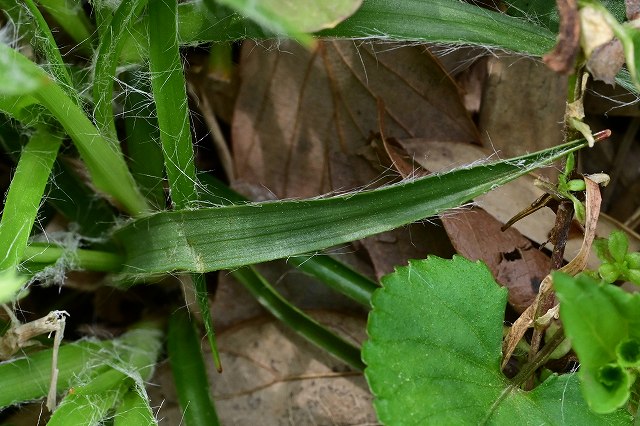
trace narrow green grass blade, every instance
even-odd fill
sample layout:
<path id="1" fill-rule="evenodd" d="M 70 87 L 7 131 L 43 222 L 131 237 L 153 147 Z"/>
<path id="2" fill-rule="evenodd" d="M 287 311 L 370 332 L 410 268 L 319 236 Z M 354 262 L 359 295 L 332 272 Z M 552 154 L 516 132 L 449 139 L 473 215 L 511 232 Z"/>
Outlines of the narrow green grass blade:
<path id="1" fill-rule="evenodd" d="M 193 159 L 193 149 L 190 129 L 187 97 L 183 69 L 178 50 L 176 12 L 177 14 L 177 0 L 150 0 L 149 7 L 150 66 L 151 70 L 153 93 L 155 101 L 161 140 L 165 159 L 165 167 L 170 187 L 170 193 L 173 205 L 179 209 L 187 207 L 189 203 L 197 200 L 195 170 Z"/>
<path id="2" fill-rule="evenodd" d="M 158 424 L 150 407 L 148 398 L 137 388 L 132 388 L 127 391 L 122 399 L 122 403 L 118 407 L 114 416 L 114 426 L 150 426 Z"/>
<path id="3" fill-rule="evenodd" d="M 47 184 L 45 201 L 66 218 L 79 226 L 78 232 L 82 235 L 90 237 L 99 237 L 108 231 L 115 220 L 113 211 L 104 199 L 96 197 L 94 192 L 90 190 L 87 186 L 64 162 L 56 160 L 52 173 L 53 179 Z M 13 126 L 5 125 L 0 127 L 0 145 L 6 154 L 16 163 L 22 149 L 21 145 L 25 143 L 26 137 L 18 132 Z"/>
<path id="4" fill-rule="evenodd" d="M 413 40 L 443 43 L 468 44 L 497 48 L 540 56 L 554 47 L 556 39 L 555 34 L 544 28 L 536 26 L 531 23 L 467 3 L 454 0 L 431 0 L 427 2 L 420 0 L 367 0 L 356 13 L 333 29 L 324 31 L 318 34 L 324 36 L 391 39 L 396 40 Z"/>
<path id="5" fill-rule="evenodd" d="M 60 52 L 50 29 L 33 0 L 24 0 L 34 22 L 38 33 L 32 39 L 43 53 L 46 60 L 46 67 L 50 72 L 66 89 L 67 94 L 71 95 L 78 104 L 79 102 L 73 90 L 73 84 L 68 70 L 61 56 Z"/>
<path id="6" fill-rule="evenodd" d="M 28 240 L 32 230 L 57 153 L 62 141 L 61 137 L 52 133 L 44 126 L 40 126 L 27 144 L 21 155 L 5 201 L 0 227 L 0 272 L 0 303 L 6 303 L 12 300 L 26 282 L 27 277 L 19 277 L 17 270 L 19 264 L 25 253 Z"/>
<path id="7" fill-rule="evenodd" d="M 185 424 L 190 425 L 214 426 L 220 424 L 211 398 L 205 365 L 201 355 L 200 341 L 188 316 L 183 310 L 178 310 L 170 317 L 167 346 L 168 353 L 179 402 L 184 414 Z"/>
<path id="8" fill-rule="evenodd" d="M 298 333 L 316 345 L 326 350 L 337 358 L 354 368 L 363 371 L 365 366 L 360 357 L 360 349 L 333 333 L 292 305 L 271 287 L 269 283 L 251 267 L 242 267 L 232 272 L 233 276 L 243 284 L 247 290 L 251 292 L 255 299 L 277 318 L 286 324 Z"/>
<path id="9" fill-rule="evenodd" d="M 44 350 L 25 358 L 0 363 L 0 377 L 2 377 L 2 385 L 0 389 L 0 408 L 45 397 L 48 393 L 51 380 L 52 349 Z M 100 349 L 105 347 L 109 342 L 101 342 L 84 341 L 61 346 L 58 357 L 58 367 L 59 371 L 57 387 L 59 393 L 67 390 L 76 381 L 78 376 L 86 369 L 86 365 L 97 360 Z"/>
<path id="10" fill-rule="evenodd" d="M 70 0 L 39 0 L 39 2 L 45 9 L 75 42 L 80 50 L 85 53 L 93 53 L 91 44 L 92 40 L 92 35 L 95 30 L 84 11 L 81 2 Z"/>
<path id="11" fill-rule="evenodd" d="M 125 123 L 128 160 L 132 173 L 142 192 L 156 210 L 165 210 L 166 202 L 163 183 L 164 179 L 164 160 L 160 142 L 160 135 L 154 105 L 150 98 L 151 86 L 149 80 L 140 73 L 134 72 L 127 72 L 123 75 L 123 79 L 129 88 L 125 98 Z"/>
<path id="12" fill-rule="evenodd" d="M 172 205 L 178 209 L 183 209 L 198 201 L 197 185 L 186 88 L 182 65 L 179 54 L 177 34 L 177 0 L 150 0 L 149 17 L 150 60 L 151 80 L 156 107 L 166 173 L 168 178 Z M 202 314 L 215 365 L 220 371 L 221 367 L 215 337 L 213 323 L 209 311 L 207 290 L 203 276 L 193 275 L 196 298 Z"/>
<path id="13" fill-rule="evenodd" d="M 288 263 L 293 265 L 302 271 L 318 279 L 333 289 L 349 297 L 365 306 L 369 307 L 371 298 L 375 290 L 379 288 L 377 283 L 360 274 L 342 263 L 327 255 L 319 254 L 314 255 L 294 256 L 287 259 Z"/>
<path id="14" fill-rule="evenodd" d="M 206 333 L 211 350 L 215 367 L 220 373 L 222 370 L 222 366 L 216 340 L 215 330 L 213 325 L 213 321 L 209 307 L 208 290 L 207 292 L 206 282 L 204 274 L 193 274 L 192 277 L 197 301 L 205 328 Z"/>
<path id="15" fill-rule="evenodd" d="M 270 202 L 247 205 L 157 213 L 132 222 L 114 233 L 115 241 L 123 246 L 125 265 L 122 271 L 125 275 L 140 275 L 164 273 L 176 270 L 202 272 L 236 267 L 320 250 L 382 232 L 434 215 L 467 202 L 479 195 L 585 146 L 585 140 L 578 140 L 564 145 L 513 159 L 458 169 L 447 173 L 413 180 L 375 190 L 322 199 Z"/>
<path id="16" fill-rule="evenodd" d="M 148 210 L 146 200 L 141 196 L 127 167 L 121 150 L 117 145 L 104 138 L 74 101 L 66 95 L 63 89 L 50 78 L 46 72 L 21 54 L 5 44 L 0 43 L 0 64 L 8 64 L 8 67 L 0 66 L 0 97 L 16 95 L 34 97 L 51 112 L 74 142 L 90 173 L 94 184 L 100 190 L 111 196 L 133 215 L 138 215 Z M 20 76 L 21 81 L 16 81 L 15 76 Z"/>
<path id="17" fill-rule="evenodd" d="M 98 51 L 95 56 L 93 89 L 94 115 L 98 129 L 110 138 L 116 139 L 116 130 L 112 104 L 114 79 L 121 51 L 124 45 L 125 37 L 129 32 L 132 25 L 146 4 L 148 0 L 123 0 L 117 8 L 106 29 L 101 33 Z"/>
<path id="18" fill-rule="evenodd" d="M 25 147 L 21 155 L 6 198 L 0 224 L 0 252 L 2 256 L 0 260 L 0 270 L 17 267 L 24 254 L 31 231 L 44 194 L 44 190 L 50 175 L 57 153 L 62 141 L 61 137 L 50 132 L 45 126 L 38 128 Z"/>

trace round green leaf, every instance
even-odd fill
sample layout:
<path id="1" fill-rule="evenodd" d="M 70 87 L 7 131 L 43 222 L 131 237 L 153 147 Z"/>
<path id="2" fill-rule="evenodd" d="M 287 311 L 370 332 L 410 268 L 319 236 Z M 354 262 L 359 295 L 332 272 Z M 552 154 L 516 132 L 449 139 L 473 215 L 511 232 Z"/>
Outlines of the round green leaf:
<path id="1" fill-rule="evenodd" d="M 542 385 L 528 393 L 511 385 L 500 369 L 502 330 L 507 291 L 497 285 L 485 265 L 455 256 L 451 261 L 430 256 L 427 260 L 413 261 L 382 279 L 383 287 L 374 294 L 368 328 L 370 339 L 363 347 L 363 358 L 367 366 L 365 374 L 376 399 L 375 404 L 378 416 L 383 423 L 397 425 L 454 424 L 627 424 L 628 416 L 621 411 L 605 417 L 590 412 L 580 393 L 577 377 L 573 374 L 549 377 Z"/>
<path id="2" fill-rule="evenodd" d="M 614 231 L 609 235 L 608 245 L 609 251 L 612 257 L 618 262 L 622 263 L 624 260 L 627 253 L 628 247 L 628 240 L 624 232 L 620 231 Z"/>
<path id="3" fill-rule="evenodd" d="M 625 256 L 625 261 L 626 261 L 629 268 L 634 269 L 640 269 L 640 252 L 633 252 L 631 253 L 627 253 Z"/>
<path id="4" fill-rule="evenodd" d="M 609 285 L 602 285 L 585 275 L 574 277 L 559 273 L 554 273 L 554 286 L 560 302 L 560 315 L 565 328 L 565 333 L 571 340 L 580 361 L 579 375 L 582 382 L 583 391 L 590 407 L 596 412 L 603 413 L 612 412 L 625 403 L 629 396 L 629 387 L 632 382 L 629 377 L 616 379 L 616 369 L 611 366 L 619 364 L 621 350 L 627 353 L 622 357 L 632 357 L 631 348 L 624 343 L 633 340 L 640 343 L 640 294 L 630 294 L 617 287 Z"/>

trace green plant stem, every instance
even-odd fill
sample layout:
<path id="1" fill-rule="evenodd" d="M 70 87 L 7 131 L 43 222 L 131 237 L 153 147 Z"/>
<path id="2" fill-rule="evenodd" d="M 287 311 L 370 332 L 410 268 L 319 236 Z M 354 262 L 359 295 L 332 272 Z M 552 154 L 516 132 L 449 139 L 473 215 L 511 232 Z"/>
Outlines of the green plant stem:
<path id="1" fill-rule="evenodd" d="M 192 274 L 192 277 L 194 285 L 195 295 L 203 321 L 208 340 L 212 353 L 214 364 L 218 372 L 222 372 L 222 367 L 220 357 L 217 346 L 215 330 L 214 328 L 209 305 L 208 291 L 207 291 L 205 275 L 203 274 Z"/>
<path id="2" fill-rule="evenodd" d="M 28 240 L 44 194 L 44 190 L 48 180 L 62 140 L 60 136 L 52 133 L 42 125 L 31 138 L 24 149 L 21 155 L 7 195 L 0 225 L 0 252 L 4 256 L 0 260 L 0 270 L 17 267 L 26 249 Z"/>
<path id="3" fill-rule="evenodd" d="M 190 129 L 186 91 L 183 69 L 178 50 L 176 19 L 177 1 L 149 0 L 149 27 L 151 80 L 156 107 L 161 140 L 165 161 L 165 167 L 170 187 L 170 193 L 173 205 L 178 209 L 186 208 L 191 202 L 197 201 L 195 169 L 193 158 L 193 149 Z"/>
<path id="4" fill-rule="evenodd" d="M 188 316 L 183 310 L 178 310 L 169 318 L 169 326 L 167 348 L 179 402 L 184 414 L 185 424 L 191 426 L 213 426 L 220 424 L 210 394 L 209 385 L 207 381 L 207 373 L 201 353 L 200 341 Z"/>
<path id="5" fill-rule="evenodd" d="M 36 46 L 39 46 L 45 55 L 47 62 L 47 66 L 59 82 L 65 87 L 67 94 L 73 97 L 77 104 L 80 104 L 72 88 L 73 86 L 71 77 L 61 55 L 50 29 L 33 0 L 25 0 L 25 4 L 29 10 L 36 25 L 39 34 L 33 37 Z"/>
<path id="6" fill-rule="evenodd" d="M 164 175 L 163 153 L 160 144 L 160 136 L 154 103 L 149 101 L 148 95 L 151 91 L 151 83 L 141 70 L 123 73 L 123 81 L 134 89 L 127 91 L 124 103 L 126 113 L 124 119 L 127 138 L 127 150 L 130 168 L 142 192 L 156 210 L 162 210 L 166 208 L 166 199 L 163 185 Z"/>
<path id="7" fill-rule="evenodd" d="M 94 115 L 98 129 L 110 138 L 114 139 L 117 137 L 112 105 L 113 87 L 118 62 L 124 43 L 132 25 L 146 4 L 148 0 L 123 0 L 118 7 L 110 20 L 107 29 L 101 33 L 97 54 L 95 55 L 93 91 L 94 109 Z"/>
<path id="8" fill-rule="evenodd" d="M 535 372 L 539 368 L 544 364 L 553 352 L 565 339 L 564 333 L 561 326 L 546 343 L 542 350 L 536 353 L 535 357 L 523 367 L 520 371 L 511 381 L 516 386 L 520 386 L 526 382 Z"/>
<path id="9" fill-rule="evenodd" d="M 163 336 L 159 322 L 149 321 L 140 323 L 119 338 L 113 341 L 112 352 L 106 355 L 105 363 L 110 366 L 96 375 L 86 383 L 76 386 L 73 393 L 67 395 L 56 410 L 48 424 L 51 426 L 82 425 L 98 423 L 106 416 L 107 412 L 119 402 L 134 382 L 141 384 L 150 377 L 161 349 Z"/>
<path id="10" fill-rule="evenodd" d="M 185 209 L 198 200 L 197 186 L 192 139 L 191 135 L 186 87 L 182 63 L 180 59 L 177 35 L 177 0 L 150 0 L 149 17 L 149 28 L 151 81 L 155 102 L 166 173 L 168 178 L 172 206 L 177 209 Z M 194 274 L 193 279 L 197 302 L 203 318 L 215 365 L 220 371 L 221 367 L 215 337 L 213 323 L 209 310 L 208 297 L 204 276 Z"/>
<path id="11" fill-rule="evenodd" d="M 360 357 L 360 349 L 338 336 L 324 327 L 292 305 L 272 288 L 268 282 L 251 267 L 243 267 L 231 272 L 232 276 L 240 281 L 259 303 L 265 307 L 270 313 L 290 327 L 299 334 L 314 344 L 324 349 L 353 368 L 362 371 L 365 367 Z"/>
<path id="12" fill-rule="evenodd" d="M 22 256 L 21 261 L 26 262 L 48 264 L 53 264 L 59 259 L 69 255 L 70 257 L 69 261 L 73 267 L 82 270 L 86 270 L 106 272 L 114 272 L 121 268 L 123 258 L 116 253 L 104 251 L 83 249 L 75 249 L 71 251 L 67 248 L 45 243 L 33 243 L 28 245 Z"/>
<path id="13" fill-rule="evenodd" d="M 39 2 L 56 21 L 72 38 L 76 43 L 79 49 L 84 53 L 92 54 L 93 52 L 91 43 L 93 34 L 95 30 L 86 15 L 81 4 L 72 0 L 39 0 Z"/>
<path id="14" fill-rule="evenodd" d="M 369 307 L 373 292 L 379 287 L 377 283 L 360 274 L 329 256 L 321 254 L 296 256 L 287 259 L 287 262 L 304 272 L 315 277 L 325 284 L 337 291 L 349 297 L 365 306 Z"/>

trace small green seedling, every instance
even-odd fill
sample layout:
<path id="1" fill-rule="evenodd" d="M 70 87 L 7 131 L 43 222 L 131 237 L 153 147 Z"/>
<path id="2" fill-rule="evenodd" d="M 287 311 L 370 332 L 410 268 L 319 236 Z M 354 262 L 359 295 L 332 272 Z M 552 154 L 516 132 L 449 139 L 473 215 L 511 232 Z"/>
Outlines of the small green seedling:
<path id="1" fill-rule="evenodd" d="M 597 239 L 594 243 L 595 250 L 602 263 L 598 270 L 598 274 L 603 281 L 607 283 L 612 283 L 618 280 L 630 281 L 640 286 L 640 252 L 628 252 L 628 239 L 624 232 L 620 231 L 613 231 L 610 235 L 608 239 Z"/>

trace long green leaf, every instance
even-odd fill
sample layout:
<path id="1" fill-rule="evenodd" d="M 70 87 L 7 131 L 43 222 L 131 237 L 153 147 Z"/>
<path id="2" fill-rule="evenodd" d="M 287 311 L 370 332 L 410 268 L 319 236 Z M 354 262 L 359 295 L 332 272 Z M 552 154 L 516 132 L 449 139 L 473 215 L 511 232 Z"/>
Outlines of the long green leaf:
<path id="1" fill-rule="evenodd" d="M 443 43 L 470 44 L 503 49 L 540 56 L 552 48 L 555 43 L 555 35 L 546 29 L 532 24 L 528 22 L 467 3 L 454 0 L 432 0 L 427 2 L 420 0 L 367 0 L 354 15 L 333 29 L 319 33 L 323 36 L 354 37 L 370 37 L 388 39 L 415 40 Z"/>
<path id="2" fill-rule="evenodd" d="M 27 242 L 32 230 L 55 159 L 62 140 L 61 136 L 51 133 L 45 126 L 41 126 L 29 141 L 20 157 L 16 171 L 11 183 L 0 222 L 0 289 L 0 303 L 6 303 L 12 300 L 16 294 L 26 282 L 26 277 L 17 277 L 17 267 L 27 248 Z"/>
<path id="3" fill-rule="evenodd" d="M 540 56 L 551 49 L 555 43 L 555 34 L 544 28 L 523 20 L 509 16 L 456 0 L 365 0 L 355 14 L 332 29 L 317 33 L 322 36 L 423 41 L 443 43 L 470 44 L 509 50 Z M 265 37 L 260 29 L 250 23 L 243 22 L 240 16 L 232 13 L 214 18 L 211 14 L 205 13 L 205 8 L 199 2 L 182 4 L 180 10 L 180 41 L 185 44 L 207 41 L 220 41 L 245 37 Z"/>
<path id="4" fill-rule="evenodd" d="M 220 425 L 210 394 L 206 371 L 201 352 L 199 339 L 189 318 L 184 311 L 178 310 L 170 317 L 169 324 L 167 350 L 180 405 L 182 407 L 187 425 Z"/>
<path id="5" fill-rule="evenodd" d="M 509 160 L 456 170 L 445 174 L 426 177 L 375 190 L 322 199 L 272 202 L 214 208 L 156 213 L 132 222 L 115 233 L 115 241 L 123 246 L 126 264 L 121 272 L 127 275 L 157 274 L 177 270 L 202 272 L 232 268 L 319 250 L 389 230 L 439 213 L 467 202 L 475 197 L 582 147 L 587 143 L 583 139 L 560 146 Z"/>
<path id="6" fill-rule="evenodd" d="M 359 348 L 348 342 L 295 307 L 284 298 L 259 274 L 251 267 L 243 267 L 232 272 L 233 276 L 242 283 L 258 302 L 277 318 L 290 327 L 297 333 L 319 347 L 326 350 L 340 360 L 358 370 L 364 370 L 364 365 L 361 360 Z"/>
<path id="7" fill-rule="evenodd" d="M 189 203 L 197 200 L 195 170 L 192 142 L 188 112 L 188 106 L 183 69 L 178 50 L 176 21 L 177 1 L 150 0 L 149 15 L 149 26 L 151 79 L 156 107 L 161 140 L 165 159 L 165 167 L 169 183 L 172 202 L 177 208 L 185 208 Z"/>
<path id="8" fill-rule="evenodd" d="M 112 105 L 113 87 L 118 60 L 124 44 L 126 34 L 130 32 L 130 27 L 148 1 L 146 0 L 124 0 L 119 6 L 110 21 L 108 27 L 101 35 L 97 54 L 95 55 L 93 97 L 95 107 L 94 111 L 97 127 L 105 134 L 112 138 L 116 138 L 116 131 Z"/>

